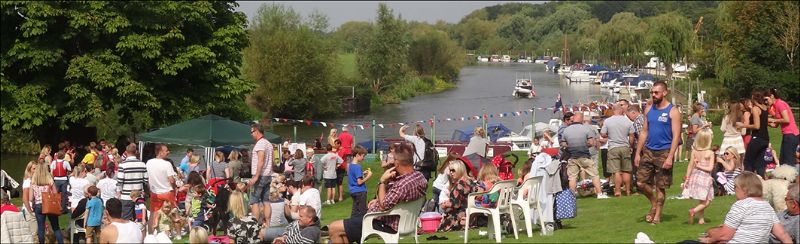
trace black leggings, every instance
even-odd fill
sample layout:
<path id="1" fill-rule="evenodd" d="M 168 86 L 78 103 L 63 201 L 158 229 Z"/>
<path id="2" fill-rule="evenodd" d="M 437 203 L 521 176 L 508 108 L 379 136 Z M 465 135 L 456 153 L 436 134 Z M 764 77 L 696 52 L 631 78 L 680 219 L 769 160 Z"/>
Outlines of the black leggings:
<path id="1" fill-rule="evenodd" d="M 768 146 L 769 142 L 766 138 L 753 137 L 747 147 L 745 152 L 744 159 L 744 167 L 746 171 L 755 172 L 763 178 L 765 175 L 765 164 L 764 155 Z"/>

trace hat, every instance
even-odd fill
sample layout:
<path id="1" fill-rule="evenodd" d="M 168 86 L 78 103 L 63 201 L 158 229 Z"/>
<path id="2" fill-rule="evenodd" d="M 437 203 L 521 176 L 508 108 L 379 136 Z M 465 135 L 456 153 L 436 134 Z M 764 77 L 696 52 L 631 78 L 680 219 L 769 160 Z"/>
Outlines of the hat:
<path id="1" fill-rule="evenodd" d="M 341 130 L 344 131 L 348 131 L 348 128 L 345 126 L 344 128 L 343 126 Z"/>

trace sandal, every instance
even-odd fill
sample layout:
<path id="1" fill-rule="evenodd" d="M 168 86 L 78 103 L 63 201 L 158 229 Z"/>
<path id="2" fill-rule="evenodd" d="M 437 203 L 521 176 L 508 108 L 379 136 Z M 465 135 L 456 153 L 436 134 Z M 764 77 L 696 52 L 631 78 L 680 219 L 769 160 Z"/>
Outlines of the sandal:
<path id="1" fill-rule="evenodd" d="M 660 219 L 653 218 L 653 220 L 649 223 L 652 225 L 656 225 L 660 224 Z"/>
<path id="2" fill-rule="evenodd" d="M 648 213 L 645 217 L 645 221 L 648 223 L 652 223 L 654 219 L 655 209 L 656 208 L 651 208 L 649 212 Z"/>
<path id="3" fill-rule="evenodd" d="M 694 223 L 695 212 L 694 208 L 690 208 L 692 209 L 689 209 L 689 216 L 688 223 L 689 225 L 693 225 Z"/>

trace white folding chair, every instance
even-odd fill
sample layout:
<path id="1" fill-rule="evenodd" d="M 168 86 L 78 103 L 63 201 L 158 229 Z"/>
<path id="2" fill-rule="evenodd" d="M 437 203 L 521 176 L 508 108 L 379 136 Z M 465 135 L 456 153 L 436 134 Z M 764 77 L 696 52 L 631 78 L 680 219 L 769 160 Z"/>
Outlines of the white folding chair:
<path id="1" fill-rule="evenodd" d="M 484 214 L 490 216 L 489 227 L 488 229 L 490 237 L 494 232 L 495 240 L 497 243 L 501 242 L 501 229 L 500 214 L 509 214 L 514 232 L 515 239 L 518 239 L 516 220 L 510 202 L 516 184 L 516 180 L 497 181 L 488 192 L 474 193 L 469 194 L 467 202 L 468 206 L 466 213 L 466 221 L 464 231 L 464 243 L 468 242 L 469 221 L 471 214 Z M 475 205 L 475 199 L 478 195 L 499 193 L 498 202 L 494 208 L 488 208 L 480 207 Z"/>
<path id="2" fill-rule="evenodd" d="M 82 215 L 82 216 L 76 219 L 70 219 L 69 227 L 70 231 L 70 242 L 73 243 L 78 243 L 75 239 L 75 235 L 79 233 L 84 233 L 85 236 L 86 231 L 85 227 L 80 227 L 76 224 L 79 220 L 81 224 L 83 222 L 86 214 Z M 91 240 L 86 240 L 87 243 L 91 242 Z"/>
<path id="3" fill-rule="evenodd" d="M 519 207 L 523 213 L 526 228 L 528 237 L 532 237 L 532 210 L 536 211 L 542 231 L 542 235 L 544 235 L 544 224 L 543 211 L 540 204 L 539 199 L 540 198 L 539 194 L 543 185 L 542 182 L 543 176 L 537 176 L 525 180 L 521 186 L 515 189 L 516 195 L 510 202 L 512 207 Z M 526 197 L 523 193 L 526 189 L 528 192 Z"/>
<path id="4" fill-rule="evenodd" d="M 417 229 L 419 222 L 420 211 L 425 201 L 425 197 L 420 197 L 419 199 L 398 204 L 390 210 L 379 212 L 368 213 L 364 215 L 362 225 L 362 236 L 360 242 L 361 244 L 372 234 L 378 235 L 385 243 L 398 243 L 401 235 L 414 234 L 415 243 L 419 243 L 418 240 Z M 376 230 L 373 227 L 372 223 L 375 218 L 385 216 L 394 216 L 392 215 L 400 216 L 397 232 L 393 234 Z"/>

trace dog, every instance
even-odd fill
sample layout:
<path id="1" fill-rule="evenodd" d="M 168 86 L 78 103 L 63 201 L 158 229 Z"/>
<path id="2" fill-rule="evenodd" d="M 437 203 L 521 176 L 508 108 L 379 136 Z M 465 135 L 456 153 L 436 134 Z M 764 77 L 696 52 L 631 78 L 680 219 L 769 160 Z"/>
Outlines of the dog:
<path id="1" fill-rule="evenodd" d="M 767 180 L 762 180 L 763 194 L 763 198 L 767 200 L 773 207 L 776 213 L 784 211 L 786 208 L 785 198 L 788 191 L 788 185 L 796 180 L 797 174 L 795 167 L 787 165 L 782 165 L 772 170 L 772 177 Z"/>

